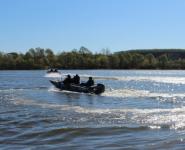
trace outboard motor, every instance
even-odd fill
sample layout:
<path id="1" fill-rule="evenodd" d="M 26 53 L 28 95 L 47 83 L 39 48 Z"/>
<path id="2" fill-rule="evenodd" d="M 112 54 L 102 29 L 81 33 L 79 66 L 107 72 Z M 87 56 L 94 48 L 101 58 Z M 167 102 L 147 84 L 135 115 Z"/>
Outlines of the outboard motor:
<path id="1" fill-rule="evenodd" d="M 97 84 L 97 85 L 94 92 L 96 94 L 100 94 L 104 92 L 105 90 L 105 86 L 102 84 Z"/>

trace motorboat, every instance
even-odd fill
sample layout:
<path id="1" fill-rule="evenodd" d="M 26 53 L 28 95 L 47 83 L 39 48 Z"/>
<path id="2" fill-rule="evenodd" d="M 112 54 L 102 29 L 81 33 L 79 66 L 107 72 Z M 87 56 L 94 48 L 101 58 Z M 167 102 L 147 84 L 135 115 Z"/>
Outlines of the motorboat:
<path id="1" fill-rule="evenodd" d="M 48 70 L 47 73 L 61 73 L 57 70 L 59 69 L 52 68 Z"/>
<path id="2" fill-rule="evenodd" d="M 70 91 L 82 93 L 98 94 L 96 95 L 103 93 L 105 91 L 105 87 L 104 85 L 99 83 L 100 84 L 96 84 L 92 86 L 85 86 L 82 84 L 65 84 L 61 81 L 57 80 L 50 80 L 51 83 L 57 88 L 61 90 Z"/>

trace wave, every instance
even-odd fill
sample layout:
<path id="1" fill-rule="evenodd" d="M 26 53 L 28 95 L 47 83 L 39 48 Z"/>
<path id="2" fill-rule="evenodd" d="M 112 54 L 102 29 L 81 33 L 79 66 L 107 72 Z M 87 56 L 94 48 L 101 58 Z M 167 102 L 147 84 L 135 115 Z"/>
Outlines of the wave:
<path id="1" fill-rule="evenodd" d="M 109 92 L 108 90 L 103 93 L 102 96 L 113 97 L 123 98 L 128 97 L 136 97 L 134 98 L 142 97 L 157 98 L 159 97 L 168 98 L 178 97 L 183 98 L 185 97 L 185 94 L 181 93 L 172 93 L 174 94 L 170 93 L 153 93 L 149 91 L 145 90 L 141 90 L 129 89 L 118 89 L 114 90 L 112 88 Z"/>
<path id="2" fill-rule="evenodd" d="M 185 129 L 185 107 L 175 108 L 164 109 L 158 108 L 149 109 L 127 108 L 126 107 L 120 108 L 90 108 L 78 106 L 64 105 L 60 104 L 42 103 L 37 102 L 33 100 L 17 99 L 19 100 L 12 100 L 12 102 L 16 105 L 28 105 L 40 107 L 44 109 L 51 109 L 58 110 L 64 115 L 55 116 L 58 120 L 62 119 L 62 121 L 64 121 L 69 124 L 67 125 L 72 124 L 77 127 L 85 127 L 82 125 L 87 124 L 87 127 L 92 125 L 91 123 L 94 122 L 93 124 L 94 126 L 98 127 L 102 126 L 103 127 L 111 126 L 109 127 L 122 127 L 128 124 L 128 127 L 132 127 L 133 125 L 146 126 L 151 129 L 159 129 L 164 128 L 175 129 Z M 65 113 L 62 112 L 64 111 Z"/>
<path id="3" fill-rule="evenodd" d="M 82 93 L 70 91 L 60 90 L 52 86 L 47 90 L 50 92 L 55 92 L 71 94 L 71 96 L 76 95 L 76 94 L 80 96 L 81 95 L 94 96 L 103 97 L 118 98 L 120 101 L 120 98 L 124 98 L 122 99 L 125 100 L 125 98 L 142 98 L 156 99 L 158 101 L 170 103 L 182 103 L 182 101 L 185 97 L 185 93 L 158 93 L 152 92 L 145 90 L 127 89 L 106 89 L 105 92 L 100 95 L 96 95 L 88 93 Z M 114 100 L 116 100 L 115 98 Z"/>
<path id="4" fill-rule="evenodd" d="M 17 91 L 30 90 L 35 90 L 48 89 L 48 87 L 27 87 L 29 88 L 24 87 L 26 88 L 6 88 L 0 89 L 0 92 L 6 92 L 13 91 Z"/>
<path id="5" fill-rule="evenodd" d="M 144 77 L 115 77 L 116 80 L 127 81 L 149 81 L 162 83 L 166 83 L 179 84 L 185 84 L 185 77 L 169 77 L 153 76 L 148 76 Z"/>
<path id="6" fill-rule="evenodd" d="M 161 83 L 165 83 L 180 84 L 185 84 L 185 77 L 172 77 L 156 76 L 140 76 L 142 77 L 134 76 L 93 76 L 91 75 L 94 79 L 101 80 L 112 80 L 127 81 L 149 81 Z M 90 75 L 86 75 L 87 74 L 83 75 L 79 75 L 83 78 L 88 78 Z"/>

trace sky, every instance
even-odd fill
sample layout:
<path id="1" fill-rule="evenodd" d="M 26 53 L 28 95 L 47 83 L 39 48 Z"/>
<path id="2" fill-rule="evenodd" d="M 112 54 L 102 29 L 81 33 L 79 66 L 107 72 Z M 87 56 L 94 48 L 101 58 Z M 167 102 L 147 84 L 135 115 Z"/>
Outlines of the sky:
<path id="1" fill-rule="evenodd" d="M 83 45 L 93 52 L 98 52 L 107 47 L 112 52 L 134 49 L 170 48 L 185 48 L 185 0 L 0 0 L 0 51 L 6 52 L 10 52 L 14 51 L 19 52 L 25 52 L 31 48 L 41 47 L 42 48 L 51 48 L 54 52 L 69 51 L 75 48 L 78 49 Z"/>

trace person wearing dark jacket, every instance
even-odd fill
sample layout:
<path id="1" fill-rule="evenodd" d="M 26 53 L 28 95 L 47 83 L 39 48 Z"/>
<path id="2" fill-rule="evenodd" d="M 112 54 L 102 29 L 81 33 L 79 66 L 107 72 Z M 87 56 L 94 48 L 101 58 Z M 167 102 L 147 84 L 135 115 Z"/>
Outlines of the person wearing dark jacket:
<path id="1" fill-rule="evenodd" d="M 70 75 L 66 75 L 68 76 L 64 79 L 63 83 L 66 85 L 67 85 L 71 84 L 72 80 Z"/>
<path id="2" fill-rule="evenodd" d="M 90 86 L 94 85 L 94 81 L 91 76 L 90 78 L 89 76 L 89 80 L 84 84 L 89 87 Z"/>
<path id="3" fill-rule="evenodd" d="M 73 78 L 73 83 L 76 84 L 80 84 L 80 78 L 78 74 L 76 74 Z"/>

